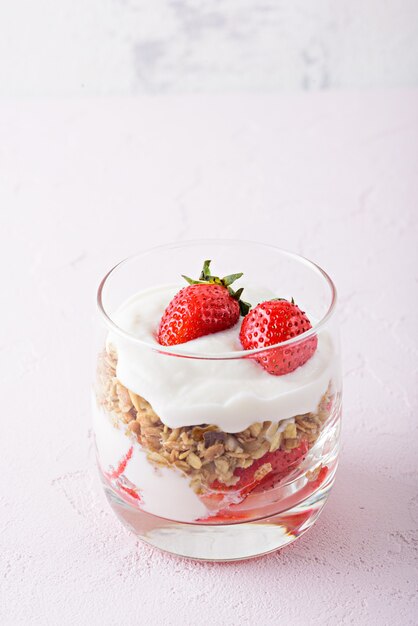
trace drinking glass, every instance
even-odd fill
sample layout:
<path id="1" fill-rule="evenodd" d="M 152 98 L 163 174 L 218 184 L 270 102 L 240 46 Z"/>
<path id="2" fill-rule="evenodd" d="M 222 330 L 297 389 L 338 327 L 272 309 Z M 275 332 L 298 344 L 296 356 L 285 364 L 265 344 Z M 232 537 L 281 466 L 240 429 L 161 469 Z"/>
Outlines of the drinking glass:
<path id="1" fill-rule="evenodd" d="M 341 414 L 341 380 L 335 286 L 329 276 L 316 264 L 294 253 L 259 243 L 224 240 L 204 240 L 169 244 L 139 253 L 114 266 L 102 280 L 97 294 L 97 371 L 94 384 L 93 419 L 98 466 L 105 493 L 116 516 L 142 540 L 167 552 L 195 559 L 223 561 L 250 558 L 278 549 L 297 539 L 315 523 L 329 496 L 337 469 Z M 172 296 L 184 286 L 181 275 L 195 273 L 206 259 L 211 259 L 215 273 L 244 272 L 236 285 L 245 287 L 243 299 L 255 298 L 251 305 L 258 305 L 258 293 L 293 300 L 307 314 L 313 328 L 281 344 L 245 351 L 238 342 L 240 319 L 234 329 L 206 336 L 203 350 L 196 350 L 198 340 L 172 346 L 161 346 L 156 339 L 160 317 Z M 311 342 L 317 342 L 314 356 L 289 374 L 274 376 L 262 367 L 261 360 L 295 353 Z M 233 350 L 222 351 L 218 342 L 225 332 L 236 338 Z"/>

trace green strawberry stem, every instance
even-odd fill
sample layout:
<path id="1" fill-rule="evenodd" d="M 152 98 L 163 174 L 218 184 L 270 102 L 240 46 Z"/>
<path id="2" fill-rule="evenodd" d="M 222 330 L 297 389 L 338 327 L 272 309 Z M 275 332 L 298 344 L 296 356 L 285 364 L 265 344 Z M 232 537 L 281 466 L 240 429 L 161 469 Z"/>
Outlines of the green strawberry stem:
<path id="1" fill-rule="evenodd" d="M 240 299 L 244 288 L 241 288 L 235 291 L 231 288 L 231 284 L 243 276 L 243 273 L 230 274 L 222 278 L 211 275 L 210 268 L 211 260 L 204 260 L 203 267 L 198 280 L 195 280 L 185 275 L 181 275 L 190 285 L 201 284 L 215 284 L 220 285 L 226 288 L 231 296 L 238 301 L 240 309 L 240 313 L 243 317 L 248 313 L 251 308 L 251 304 Z"/>
<path id="2" fill-rule="evenodd" d="M 291 302 L 294 306 L 295 302 L 293 296 L 290 301 L 284 298 L 280 298 L 278 297 L 276 298 L 271 298 L 271 301 L 282 301 Z"/>

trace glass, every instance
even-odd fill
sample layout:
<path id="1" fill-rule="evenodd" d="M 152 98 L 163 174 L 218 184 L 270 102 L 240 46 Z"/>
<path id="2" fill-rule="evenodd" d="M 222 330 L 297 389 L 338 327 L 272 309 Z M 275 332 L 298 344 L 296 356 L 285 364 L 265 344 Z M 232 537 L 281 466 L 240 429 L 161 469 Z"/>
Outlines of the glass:
<path id="1" fill-rule="evenodd" d="M 328 499 L 337 468 L 341 413 L 341 384 L 338 328 L 335 313 L 336 292 L 330 277 L 313 263 L 297 255 L 263 244 L 224 240 L 207 240 L 171 244 L 140 253 L 118 264 L 105 276 L 98 290 L 98 327 L 97 374 L 94 387 L 93 420 L 99 470 L 108 502 L 121 521 L 147 543 L 177 555 L 202 560 L 236 560 L 262 555 L 291 543 L 313 525 Z M 234 329 L 208 335 L 204 339 L 165 348 L 155 340 L 160 318 L 171 297 L 186 284 L 180 275 L 197 275 L 205 259 L 212 259 L 212 271 L 219 275 L 244 272 L 236 286 L 245 286 L 243 297 L 255 306 L 260 301 L 277 297 L 295 301 L 312 322 L 312 329 L 279 345 L 282 355 L 317 341 L 316 352 L 306 363 L 282 377 L 269 374 L 258 362 L 264 357 L 271 358 L 277 346 L 245 351 L 238 342 L 239 321 Z M 234 342 L 233 349 L 221 351 L 227 336 Z"/>

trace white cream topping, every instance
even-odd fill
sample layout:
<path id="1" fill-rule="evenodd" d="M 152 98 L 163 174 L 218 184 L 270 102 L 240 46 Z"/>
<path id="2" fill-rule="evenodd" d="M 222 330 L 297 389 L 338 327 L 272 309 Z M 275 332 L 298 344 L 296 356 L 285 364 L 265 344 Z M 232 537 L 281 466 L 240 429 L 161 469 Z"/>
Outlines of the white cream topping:
<path id="1" fill-rule="evenodd" d="M 129 436 L 123 426 L 112 424 L 111 420 L 105 412 L 98 409 L 95 400 L 93 400 L 93 422 L 97 452 L 100 465 L 104 472 L 110 472 L 115 469 L 126 455 L 131 447 L 133 447 L 132 455 L 129 459 L 123 472 L 123 476 L 131 482 L 138 490 L 141 500 L 138 506 L 145 511 L 158 516 L 179 521 L 190 522 L 206 517 L 209 513 L 205 506 L 189 485 L 188 479 L 175 468 L 157 468 L 148 462 L 145 453 L 136 441 Z"/>
<path id="2" fill-rule="evenodd" d="M 108 340 L 116 349 L 118 356 L 117 375 L 122 384 L 147 400 L 166 425 L 172 428 L 206 423 L 216 425 L 226 432 L 239 432 L 255 422 L 266 420 L 277 421 L 316 410 L 322 396 L 325 392 L 337 366 L 336 351 L 331 335 L 326 331 L 318 332 L 318 347 L 312 358 L 304 365 L 284 376 L 275 376 L 268 373 L 256 362 L 248 358 L 228 360 L 193 359 L 168 355 L 157 351 L 160 346 L 156 338 L 159 322 L 166 307 L 174 295 L 182 287 L 169 285 L 137 293 L 123 304 L 111 317 L 118 326 L 149 345 L 138 344 L 115 332 L 109 333 Z M 242 350 L 239 338 L 240 320 L 233 328 L 196 339 L 174 347 L 177 352 L 183 352 L 214 355 Z M 273 297 L 271 293 L 265 291 L 261 293 L 248 289 L 244 296 L 254 304 Z"/>

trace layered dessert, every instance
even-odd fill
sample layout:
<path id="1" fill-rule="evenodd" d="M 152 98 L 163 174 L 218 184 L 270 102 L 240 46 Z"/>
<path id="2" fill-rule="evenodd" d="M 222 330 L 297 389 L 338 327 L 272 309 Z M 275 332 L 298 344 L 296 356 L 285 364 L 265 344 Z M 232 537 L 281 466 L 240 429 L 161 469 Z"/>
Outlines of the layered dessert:
<path id="1" fill-rule="evenodd" d="M 242 300 L 243 289 L 232 287 L 243 275 L 235 274 L 220 278 L 211 274 L 209 260 L 205 262 L 198 281 L 184 276 L 189 285 L 161 285 L 136 293 L 121 305 L 113 315 L 114 329 L 109 332 L 103 350 L 99 356 L 94 422 L 98 459 L 104 479 L 124 502 L 145 512 L 175 521 L 197 523 L 224 523 L 260 517 L 274 507 L 289 507 L 313 492 L 326 478 L 330 469 L 324 461 L 330 445 L 328 435 L 338 417 L 338 362 L 333 337 L 325 330 L 316 333 L 314 321 L 289 297 L 285 299 L 265 288 L 246 286 L 246 297 L 252 305 Z"/>

